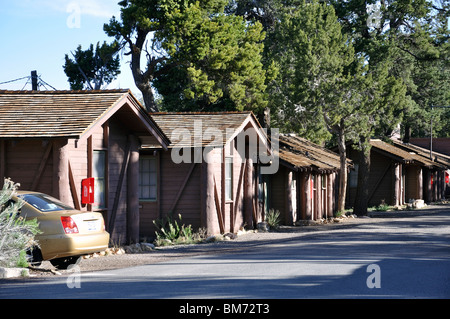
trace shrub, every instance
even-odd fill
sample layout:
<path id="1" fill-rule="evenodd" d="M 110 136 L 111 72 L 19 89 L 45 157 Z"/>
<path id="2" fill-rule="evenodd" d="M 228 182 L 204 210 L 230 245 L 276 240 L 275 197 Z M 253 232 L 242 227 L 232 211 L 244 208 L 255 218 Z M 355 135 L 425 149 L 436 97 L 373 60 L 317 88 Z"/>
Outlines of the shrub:
<path id="1" fill-rule="evenodd" d="M 271 229 L 276 229 L 279 227 L 280 223 L 280 213 L 278 210 L 270 209 L 266 215 L 265 219 L 268 225 Z"/>
<path id="2" fill-rule="evenodd" d="M 19 186 L 9 179 L 5 178 L 3 188 L 0 192 L 0 266 L 5 267 L 24 267 L 28 266 L 26 250 L 39 245 L 34 239 L 35 235 L 39 233 L 39 226 L 36 219 L 26 221 L 20 214 L 20 209 L 24 203 L 13 203 L 11 199 Z"/>
<path id="3" fill-rule="evenodd" d="M 384 212 L 389 210 L 390 208 L 390 206 L 384 203 L 381 204 L 374 209 L 377 211 Z"/>
<path id="4" fill-rule="evenodd" d="M 167 244 L 194 243 L 194 233 L 191 225 L 186 226 L 185 224 L 180 225 L 182 221 L 181 213 L 178 216 L 179 222 L 173 218 L 171 213 L 164 218 L 153 221 L 153 222 L 157 228 L 155 244 L 160 246 Z"/>

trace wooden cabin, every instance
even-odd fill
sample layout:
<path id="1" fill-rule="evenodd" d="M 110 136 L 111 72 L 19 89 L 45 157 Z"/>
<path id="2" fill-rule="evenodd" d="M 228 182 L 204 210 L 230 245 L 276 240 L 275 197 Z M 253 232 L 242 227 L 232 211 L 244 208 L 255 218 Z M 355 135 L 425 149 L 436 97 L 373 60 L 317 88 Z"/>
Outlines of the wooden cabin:
<path id="1" fill-rule="evenodd" d="M 440 163 L 432 161 L 405 144 L 394 140 L 389 143 L 374 138 L 370 142 L 372 146 L 370 156 L 371 165 L 369 179 L 369 206 L 378 206 L 382 204 L 393 206 L 400 206 L 414 200 L 423 200 L 426 202 L 430 202 L 442 199 L 442 192 L 440 191 L 442 183 L 441 177 L 447 166 Z M 348 205 L 353 205 L 358 184 L 358 153 L 354 150 L 348 147 L 348 157 L 353 160 L 355 169 L 349 173 L 348 184 L 347 201 Z"/>
<path id="2" fill-rule="evenodd" d="M 58 198 L 63 202 L 81 210 L 102 212 L 113 242 L 118 243 L 132 242 L 139 240 L 139 204 L 138 200 L 139 152 L 142 140 L 150 141 L 167 150 L 168 140 L 129 90 L 103 90 L 101 91 L 0 91 L 0 179 L 8 177 L 21 185 L 20 189 L 42 192 Z"/>
<path id="3" fill-rule="evenodd" d="M 177 220 L 179 213 L 182 217 L 182 224 L 191 225 L 194 229 L 203 228 L 210 234 L 236 232 L 242 227 L 252 228 L 263 219 L 263 212 L 257 204 L 258 184 L 258 174 L 261 164 L 259 150 L 270 152 L 268 139 L 252 112 L 222 112 L 220 113 L 151 113 L 152 117 L 159 127 L 170 140 L 169 149 L 165 150 L 158 145 L 147 144 L 141 149 L 140 164 L 140 186 L 139 193 L 141 236 L 153 237 L 156 229 L 152 221 L 172 216 Z"/>
<path id="4" fill-rule="evenodd" d="M 338 176 L 340 169 L 340 160 L 339 155 L 329 150 L 293 134 L 288 134 L 279 136 L 279 152 L 280 166 L 279 171 L 271 176 L 270 183 L 271 194 L 270 207 L 279 211 L 282 219 L 282 223 L 286 225 L 292 225 L 299 220 L 315 220 L 332 217 L 336 211 L 337 207 L 338 185 Z"/>
<path id="5" fill-rule="evenodd" d="M 430 153 L 429 149 L 410 143 L 405 143 L 401 141 L 395 140 L 393 142 L 395 146 L 426 159 L 430 159 L 434 166 L 430 169 L 426 170 L 426 174 L 430 176 L 429 182 L 426 186 L 427 190 L 424 197 L 427 202 L 432 202 L 442 200 L 450 195 L 450 182 L 449 178 L 450 168 L 450 155 L 435 150 Z M 443 141 L 446 139 L 437 139 Z M 444 146 L 447 143 L 443 143 Z M 442 148 L 442 150 L 446 150 Z"/>
<path id="6" fill-rule="evenodd" d="M 434 137 L 431 141 L 430 137 L 426 137 L 428 138 L 410 138 L 408 144 L 417 146 L 428 151 L 429 153 L 431 143 L 432 153 L 436 152 L 443 155 L 450 156 L 450 138 L 442 138 Z"/>

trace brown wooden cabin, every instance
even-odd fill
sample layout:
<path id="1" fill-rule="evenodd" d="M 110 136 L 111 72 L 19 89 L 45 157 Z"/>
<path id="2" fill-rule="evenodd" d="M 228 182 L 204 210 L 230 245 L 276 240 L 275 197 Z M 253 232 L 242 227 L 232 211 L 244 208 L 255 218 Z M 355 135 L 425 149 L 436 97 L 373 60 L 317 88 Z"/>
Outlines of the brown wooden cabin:
<path id="1" fill-rule="evenodd" d="M 425 153 L 429 153 L 433 157 L 435 158 L 437 153 L 439 155 L 438 158 L 447 158 L 446 162 L 450 162 L 450 138 L 433 138 L 431 142 L 429 138 L 410 138 L 409 141 L 410 145 L 417 146 L 423 149 Z M 445 194 L 446 198 L 450 198 L 450 168 L 445 173 L 444 181 L 445 185 Z M 431 146 L 431 153 L 430 150 L 430 144 Z"/>
<path id="2" fill-rule="evenodd" d="M 122 244 L 126 242 L 137 241 L 139 236 L 138 176 L 139 172 L 139 151 L 142 140 L 151 141 L 166 150 L 168 141 L 129 90 L 104 90 L 100 91 L 0 91 L 0 180 L 7 176 L 20 185 L 20 189 L 47 193 L 80 210 L 103 212 L 107 229 L 111 234 L 113 242 Z M 82 180 L 90 177 L 94 178 L 94 202 L 82 204 Z"/>
<path id="3" fill-rule="evenodd" d="M 337 207 L 338 185 L 338 176 L 340 169 L 340 160 L 339 155 L 329 150 L 293 134 L 288 134 L 279 136 L 279 148 L 280 168 L 278 172 L 271 177 L 270 184 L 271 194 L 270 207 L 276 210 L 280 211 L 280 216 L 284 225 L 292 225 L 299 220 L 315 220 L 332 217 L 336 211 Z"/>
<path id="4" fill-rule="evenodd" d="M 450 138 L 441 138 L 435 137 L 430 140 L 430 136 L 426 138 L 410 138 L 409 140 L 409 144 L 418 146 L 419 147 L 428 151 L 429 153 L 430 147 L 430 143 L 431 145 L 433 154 L 435 151 L 439 154 L 450 156 Z"/>
<path id="5" fill-rule="evenodd" d="M 178 215 L 182 215 L 182 224 L 191 225 L 194 229 L 205 228 L 208 234 L 236 232 L 242 227 L 252 228 L 263 219 L 263 212 L 257 204 L 259 160 L 248 151 L 261 147 L 268 151 L 268 140 L 252 112 L 223 112 L 221 113 L 151 113 L 152 118 L 170 140 L 169 150 L 164 150 L 158 145 L 145 145 L 141 150 L 140 177 L 140 189 L 139 193 L 141 236 L 153 237 L 156 229 L 153 222 L 171 216 L 178 221 Z"/>
<path id="6" fill-rule="evenodd" d="M 369 207 L 385 204 L 392 206 L 399 206 L 404 205 L 411 200 L 423 199 L 426 203 L 442 199 L 442 177 L 445 170 L 446 166 L 440 163 L 432 161 L 404 143 L 393 140 L 389 143 L 373 138 L 370 142 L 372 146 L 370 156 L 371 165 L 369 179 Z M 348 184 L 347 201 L 348 205 L 353 205 L 355 197 L 357 185 L 358 163 L 358 155 L 356 151 L 348 147 L 348 157 L 352 159 L 356 168 L 349 173 Z"/>
<path id="7" fill-rule="evenodd" d="M 433 168 L 426 173 L 431 176 L 430 183 L 426 185 L 427 189 L 424 199 L 428 202 L 438 201 L 450 196 L 450 155 L 438 151 L 441 150 L 445 151 L 445 147 L 438 150 L 434 150 L 430 153 L 429 149 L 410 143 L 405 143 L 397 140 L 393 140 L 394 145 L 407 151 L 427 159 L 431 159 L 434 164 Z M 444 142 L 441 144 L 445 145 L 445 139 L 443 138 L 438 140 Z"/>

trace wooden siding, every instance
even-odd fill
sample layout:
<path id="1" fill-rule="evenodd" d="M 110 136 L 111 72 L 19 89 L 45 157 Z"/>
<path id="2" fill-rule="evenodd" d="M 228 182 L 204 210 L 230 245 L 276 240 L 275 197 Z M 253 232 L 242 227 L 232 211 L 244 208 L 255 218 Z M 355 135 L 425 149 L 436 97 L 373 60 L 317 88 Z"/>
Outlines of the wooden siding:
<path id="1" fill-rule="evenodd" d="M 116 121 L 111 121 L 109 127 L 109 148 L 108 157 L 109 173 L 108 212 L 107 225 L 111 225 L 111 220 L 113 220 L 114 227 L 108 229 L 113 235 L 113 241 L 122 243 L 126 242 L 127 218 L 126 219 L 127 209 L 127 181 L 126 174 L 121 170 L 125 169 L 124 164 L 127 158 L 128 130 L 120 125 L 120 122 Z M 116 211 L 114 216 L 112 216 L 114 203 L 117 203 Z M 121 185 L 120 178 L 122 174 L 124 177 Z"/>
<path id="2" fill-rule="evenodd" d="M 171 211 L 174 218 L 178 218 L 178 214 L 181 214 L 183 223 L 197 229 L 204 226 L 210 234 L 235 232 L 245 225 L 252 228 L 254 223 L 262 221 L 262 213 L 252 206 L 256 200 L 255 169 L 252 164 L 249 168 L 246 161 L 237 150 L 235 143 L 231 141 L 224 148 L 216 147 L 208 155 L 209 162 L 195 163 L 182 163 L 176 164 L 172 160 L 170 151 L 159 151 L 159 169 L 158 198 L 154 202 L 140 201 L 141 236 L 153 238 L 155 229 L 152 221 L 167 216 Z M 231 199 L 225 199 L 225 157 L 233 158 L 232 181 L 232 192 Z M 206 165 L 210 174 L 211 185 L 208 189 L 211 202 L 208 213 L 204 211 L 205 205 L 207 186 L 204 181 Z M 145 150 L 140 153 L 145 154 Z"/>
<path id="3" fill-rule="evenodd" d="M 48 156 L 44 157 L 48 148 L 53 146 L 52 141 L 46 140 L 20 140 L 16 141 L 5 141 L 4 144 L 3 154 L 0 155 L 3 159 L 4 177 L 10 178 L 15 182 L 21 184 L 20 189 L 25 190 L 31 190 L 33 185 L 36 184 L 35 191 L 47 191 L 52 195 L 56 193 L 53 187 L 53 158 L 51 150 Z M 36 176 L 40 170 L 40 176 Z"/>

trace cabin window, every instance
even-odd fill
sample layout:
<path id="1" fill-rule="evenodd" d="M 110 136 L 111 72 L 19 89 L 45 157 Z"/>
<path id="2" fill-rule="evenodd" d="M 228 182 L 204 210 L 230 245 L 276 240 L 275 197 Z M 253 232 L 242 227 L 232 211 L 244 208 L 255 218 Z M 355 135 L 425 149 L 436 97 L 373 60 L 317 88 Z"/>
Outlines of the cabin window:
<path id="1" fill-rule="evenodd" d="M 139 199 L 142 200 L 157 201 L 157 164 L 156 157 L 150 156 L 149 157 L 145 156 L 140 156 L 139 191 Z"/>
<path id="2" fill-rule="evenodd" d="M 232 189 L 233 185 L 232 181 L 233 171 L 233 161 L 232 157 L 226 157 L 225 160 L 225 199 L 228 200 L 232 200 Z"/>
<path id="3" fill-rule="evenodd" d="M 93 208 L 98 209 L 105 209 L 106 207 L 106 157 L 106 151 L 100 150 L 98 151 L 93 151 L 93 170 L 92 174 L 95 180 L 94 189 L 94 201 Z"/>

